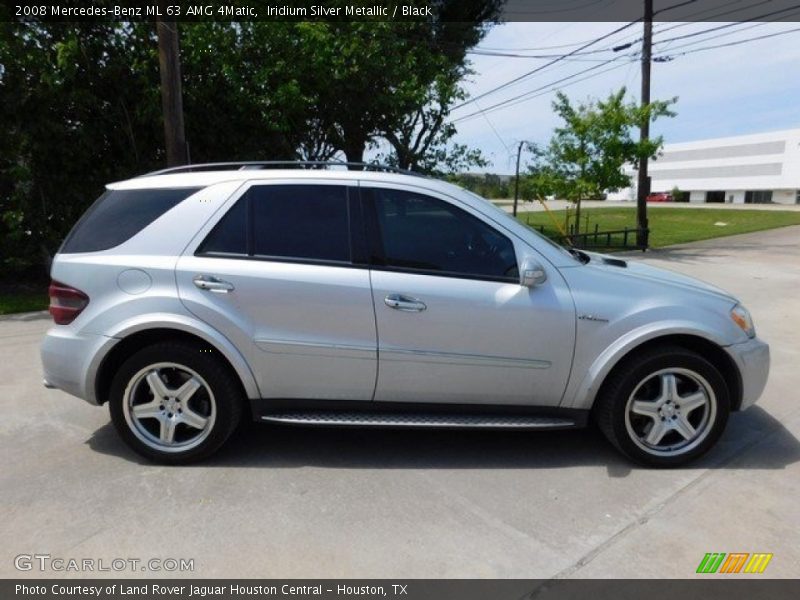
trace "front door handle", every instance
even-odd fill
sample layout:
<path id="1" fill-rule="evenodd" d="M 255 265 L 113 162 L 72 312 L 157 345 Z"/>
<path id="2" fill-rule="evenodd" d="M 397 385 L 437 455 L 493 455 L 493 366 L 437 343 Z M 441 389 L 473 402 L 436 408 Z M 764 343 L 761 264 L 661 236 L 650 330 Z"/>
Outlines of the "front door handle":
<path id="1" fill-rule="evenodd" d="M 234 290 L 233 284 L 212 276 L 196 275 L 193 279 L 194 285 L 200 289 L 210 291 L 216 293 L 228 293 Z"/>
<path id="2" fill-rule="evenodd" d="M 387 306 L 391 308 L 407 312 L 420 312 L 426 310 L 427 307 L 425 303 L 417 299 L 400 294 L 390 294 L 386 296 L 384 301 Z"/>

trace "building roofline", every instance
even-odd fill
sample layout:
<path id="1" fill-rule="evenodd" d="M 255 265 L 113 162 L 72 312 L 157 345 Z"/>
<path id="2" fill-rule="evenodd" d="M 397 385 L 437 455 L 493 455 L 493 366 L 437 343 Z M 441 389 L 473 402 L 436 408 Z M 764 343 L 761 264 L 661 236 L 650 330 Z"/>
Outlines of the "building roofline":
<path id="1" fill-rule="evenodd" d="M 699 145 L 706 146 L 712 143 L 717 143 L 721 145 L 732 145 L 738 143 L 743 143 L 760 140 L 773 139 L 786 139 L 792 137 L 800 137 L 800 128 L 788 128 L 790 129 L 773 130 L 753 133 L 711 138 L 703 138 L 694 140 L 677 142 L 665 142 L 664 149 L 682 149 L 684 146 L 691 147 Z"/>

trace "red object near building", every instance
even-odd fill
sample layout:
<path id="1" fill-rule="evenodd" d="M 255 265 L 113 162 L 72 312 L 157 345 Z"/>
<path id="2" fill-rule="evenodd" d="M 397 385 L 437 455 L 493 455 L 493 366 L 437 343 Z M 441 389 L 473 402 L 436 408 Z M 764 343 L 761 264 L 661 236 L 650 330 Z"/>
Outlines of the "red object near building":
<path id="1" fill-rule="evenodd" d="M 652 193 L 647 196 L 646 201 L 649 202 L 673 202 L 673 197 L 669 193 L 662 192 L 658 193 Z"/>

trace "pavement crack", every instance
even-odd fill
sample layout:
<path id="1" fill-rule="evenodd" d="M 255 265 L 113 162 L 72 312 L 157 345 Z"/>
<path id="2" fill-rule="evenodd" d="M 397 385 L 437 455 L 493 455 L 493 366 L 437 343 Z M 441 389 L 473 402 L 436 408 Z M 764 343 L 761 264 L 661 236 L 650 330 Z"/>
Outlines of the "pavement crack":
<path id="1" fill-rule="evenodd" d="M 775 426 L 765 435 L 757 436 L 750 442 L 742 446 L 728 456 L 704 471 L 695 478 L 676 490 L 666 498 L 602 542 L 586 553 L 571 565 L 553 575 L 551 579 L 561 579 L 568 578 L 576 572 L 610 549 L 618 542 L 639 527 L 645 525 L 675 499 L 686 492 L 698 486 L 714 476 L 719 474 L 721 470 L 737 460 L 747 452 L 756 447 L 767 442 L 782 431 L 783 425 L 779 423 Z M 796 409 L 781 421 L 785 423 L 800 414 L 800 409 Z"/>

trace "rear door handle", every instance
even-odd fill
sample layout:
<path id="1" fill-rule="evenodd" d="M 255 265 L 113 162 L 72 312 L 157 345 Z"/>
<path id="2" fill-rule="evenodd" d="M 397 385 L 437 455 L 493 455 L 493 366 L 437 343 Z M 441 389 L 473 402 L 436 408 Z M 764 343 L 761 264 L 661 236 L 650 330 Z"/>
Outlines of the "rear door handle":
<path id="1" fill-rule="evenodd" d="M 197 275 L 193 279 L 194 285 L 200 289 L 217 293 L 228 293 L 234 290 L 234 286 L 230 283 L 213 276 Z"/>
<path id="2" fill-rule="evenodd" d="M 384 301 L 387 306 L 394 309 L 409 312 L 420 312 L 426 310 L 427 307 L 425 303 L 417 299 L 400 294 L 390 294 L 386 296 Z"/>

